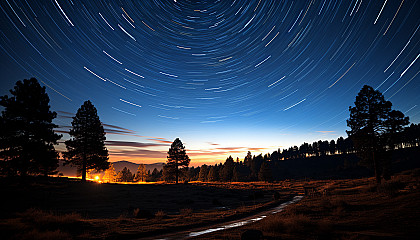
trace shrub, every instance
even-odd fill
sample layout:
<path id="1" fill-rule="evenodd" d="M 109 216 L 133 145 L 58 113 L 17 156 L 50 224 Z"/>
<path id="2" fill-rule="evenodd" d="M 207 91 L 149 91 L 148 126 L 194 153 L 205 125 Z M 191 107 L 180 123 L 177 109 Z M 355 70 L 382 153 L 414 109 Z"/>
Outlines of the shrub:
<path id="1" fill-rule="evenodd" d="M 193 212 L 194 211 L 190 208 L 185 208 L 180 210 L 180 215 L 185 216 L 190 216 Z"/>
<path id="2" fill-rule="evenodd" d="M 167 215 L 164 211 L 160 210 L 155 213 L 155 218 L 161 219 L 166 217 Z"/>

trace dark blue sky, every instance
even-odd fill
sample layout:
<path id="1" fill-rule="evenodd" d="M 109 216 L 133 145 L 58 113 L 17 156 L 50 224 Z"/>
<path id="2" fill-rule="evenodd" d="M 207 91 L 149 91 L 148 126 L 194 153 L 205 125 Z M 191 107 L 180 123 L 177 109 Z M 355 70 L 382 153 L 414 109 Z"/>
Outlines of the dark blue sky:
<path id="1" fill-rule="evenodd" d="M 47 88 L 53 110 L 60 111 L 56 122 L 65 130 L 70 123 L 70 118 L 85 100 L 91 100 L 97 108 L 103 123 L 113 125 L 107 127 L 111 160 L 128 159 L 138 162 L 164 161 L 169 143 L 179 137 L 190 151 L 190 156 L 195 163 L 222 161 L 230 154 L 243 158 L 247 150 L 259 153 L 321 139 L 334 139 L 345 135 L 348 108 L 363 85 L 367 84 L 381 91 L 394 107 L 409 116 L 411 122 L 420 123 L 420 64 L 418 59 L 420 51 L 420 1 L 371 1 L 361 0 L 277 1 L 273 0 L 239 1 L 171 1 L 149 0 L 135 1 L 19 0 L 5 0 L 0 2 L 0 53 L 1 95 L 6 95 L 18 79 L 36 77 Z"/>

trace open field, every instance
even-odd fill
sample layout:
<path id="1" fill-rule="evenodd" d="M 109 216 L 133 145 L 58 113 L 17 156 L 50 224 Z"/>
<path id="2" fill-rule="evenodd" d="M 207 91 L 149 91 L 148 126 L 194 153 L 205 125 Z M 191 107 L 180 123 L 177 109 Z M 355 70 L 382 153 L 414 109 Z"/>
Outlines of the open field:
<path id="1" fill-rule="evenodd" d="M 258 222 L 243 227 L 221 231 L 193 239 L 241 239 L 241 234 L 248 230 L 258 230 L 262 232 L 265 239 L 418 239 L 420 235 L 420 169 L 412 171 L 407 171 L 395 176 L 389 181 L 376 188 L 373 178 L 369 178 L 350 180 L 333 180 L 329 182 L 326 194 L 320 194 L 316 193 L 306 197 L 298 203 L 288 207 L 284 211 L 266 218 Z M 313 181 L 305 183 L 320 188 L 325 184 L 320 181 Z"/>
<path id="2" fill-rule="evenodd" d="M 1 184 L 4 203 L 1 207 L 1 217 L 4 221 L 0 226 L 2 232 L 20 239 L 36 235 L 50 234 L 69 238 L 134 238 L 153 235 L 171 231 L 183 230 L 203 225 L 236 219 L 256 212 L 292 198 L 295 191 L 286 191 L 273 201 L 274 186 L 261 183 L 233 184 L 211 183 L 175 184 L 101 184 L 90 182 L 85 184 L 74 180 L 54 178 L 46 180 L 38 179 L 29 183 L 22 183 L 13 179 L 1 179 Z"/>
<path id="3" fill-rule="evenodd" d="M 346 180 L 318 180 L 314 181 L 290 180 L 273 184 L 261 183 L 194 183 L 185 185 L 161 184 L 103 184 L 91 183 L 83 184 L 79 182 L 59 179 L 38 181 L 30 184 L 17 183 L 7 179 L 1 180 L 4 203 L 1 208 L 1 218 L 0 229 L 3 237 L 15 239 L 129 239 L 146 237 L 198 228 L 204 229 L 209 225 L 237 219 L 256 213 L 290 199 L 295 195 L 304 193 L 304 188 L 309 189 L 309 194 L 300 203 L 287 207 L 284 211 L 268 217 L 258 222 L 246 226 L 204 235 L 196 239 L 240 239 L 241 234 L 247 229 L 261 230 L 266 239 L 416 239 L 420 232 L 417 226 L 420 222 L 420 192 L 419 188 L 420 170 L 415 170 L 394 176 L 392 180 L 375 189 L 373 178 Z M 272 197 L 275 192 L 279 193 L 274 202 Z"/>

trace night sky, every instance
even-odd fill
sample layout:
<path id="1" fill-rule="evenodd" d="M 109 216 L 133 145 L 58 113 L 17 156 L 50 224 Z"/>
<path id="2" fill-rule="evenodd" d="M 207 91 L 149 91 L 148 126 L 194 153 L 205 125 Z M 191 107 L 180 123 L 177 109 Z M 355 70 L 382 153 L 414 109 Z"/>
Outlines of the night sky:
<path id="1" fill-rule="evenodd" d="M 67 132 L 72 117 L 85 100 L 91 100 L 97 109 L 101 120 L 105 125 L 111 161 L 122 160 L 150 163 L 164 161 L 170 144 L 177 136 L 182 140 L 194 165 L 224 161 L 228 155 L 243 158 L 249 149 L 254 155 L 307 142 L 336 139 L 340 136 L 346 137 L 348 110 L 362 86 L 366 84 L 378 89 L 393 103 L 393 107 L 410 117 L 410 122 L 420 123 L 420 2 L 407 0 L 351 0 L 283 1 L 279 0 L 193 1 L 177 0 L 105 1 L 49 0 L 1 0 L 0 5 L 0 95 L 6 95 L 17 81 L 35 77 L 47 88 L 52 109 L 58 113 L 55 123 L 60 125 L 59 132 Z M 65 133 L 63 139 L 70 138 Z"/>

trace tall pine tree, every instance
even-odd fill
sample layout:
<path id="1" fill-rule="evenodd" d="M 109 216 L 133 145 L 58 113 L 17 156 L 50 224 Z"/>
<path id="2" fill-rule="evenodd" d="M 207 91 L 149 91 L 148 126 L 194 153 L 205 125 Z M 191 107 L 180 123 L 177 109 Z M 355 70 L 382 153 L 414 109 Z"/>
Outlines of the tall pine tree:
<path id="1" fill-rule="evenodd" d="M 93 170 L 100 171 L 105 170 L 109 168 L 108 155 L 108 151 L 105 146 L 105 132 L 97 114 L 97 110 L 89 100 L 88 100 L 79 108 L 72 122 L 72 128 L 69 133 L 72 138 L 65 142 L 67 150 L 64 154 L 65 159 L 72 165 L 77 167 L 79 172 L 82 174 L 82 181 L 86 181 L 86 172 Z"/>
<path id="2" fill-rule="evenodd" d="M 104 177 L 103 176 L 103 181 L 106 182 L 111 183 L 116 181 L 116 178 L 117 174 L 115 169 L 112 163 L 110 163 L 109 166 L 109 168 L 105 170 Z"/>
<path id="3" fill-rule="evenodd" d="M 45 87 L 41 87 L 35 77 L 28 80 L 18 81 L 12 91 L 10 89 L 11 97 L 5 95 L 0 98 L 0 105 L 4 107 L 0 120 L 0 159 L 4 160 L 2 169 L 7 173 L 24 176 L 28 174 L 40 174 L 47 175 L 56 173 L 58 165 L 58 154 L 55 150 L 54 146 L 61 137 L 52 130 L 58 126 L 51 122 L 56 116 L 55 112 L 50 111 L 49 98 L 45 90 Z"/>
<path id="4" fill-rule="evenodd" d="M 383 94 L 369 86 L 365 85 L 356 96 L 355 107 L 349 107 L 350 113 L 350 117 L 347 121 L 347 125 L 352 129 L 346 132 L 353 141 L 358 154 L 367 165 L 373 165 L 374 170 L 377 183 L 380 184 L 382 175 L 387 178 L 389 177 L 382 174 L 389 175 L 389 164 L 384 157 L 387 143 L 383 140 L 388 134 L 393 135 L 396 131 L 401 131 L 403 126 L 408 124 L 408 120 L 400 111 L 391 111 L 392 103 L 385 100 Z"/>
<path id="5" fill-rule="evenodd" d="M 134 180 L 136 182 L 146 182 L 146 177 L 147 179 L 148 174 L 146 170 L 146 168 L 144 164 L 140 164 L 135 175 Z"/>
<path id="6" fill-rule="evenodd" d="M 168 152 L 167 160 L 167 164 L 165 166 L 165 170 L 169 172 L 167 173 L 174 174 L 175 176 L 175 180 L 177 184 L 178 182 L 179 176 L 180 170 L 179 172 L 179 167 L 182 167 L 187 168 L 190 162 L 190 160 L 186 152 L 185 148 L 183 144 L 179 138 L 176 138 L 172 144 Z"/>

